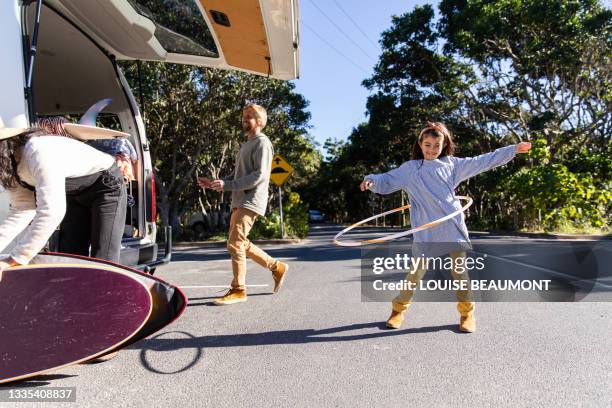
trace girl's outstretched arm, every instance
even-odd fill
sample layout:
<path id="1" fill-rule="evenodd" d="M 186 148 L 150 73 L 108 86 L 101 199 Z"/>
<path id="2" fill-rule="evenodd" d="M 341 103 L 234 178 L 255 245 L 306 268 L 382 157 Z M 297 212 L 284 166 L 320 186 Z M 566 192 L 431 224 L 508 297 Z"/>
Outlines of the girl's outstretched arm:
<path id="1" fill-rule="evenodd" d="M 489 153 L 473 157 L 465 158 L 461 158 L 451 157 L 451 160 L 454 165 L 454 183 L 455 187 L 463 181 L 483 172 L 490 170 L 494 168 L 505 164 L 514 158 L 517 153 L 526 153 L 531 147 L 531 143 L 523 142 L 516 145 L 512 145 L 501 148 Z"/>
<path id="2" fill-rule="evenodd" d="M 364 181 L 360 185 L 361 192 L 367 189 L 379 194 L 389 194 L 399 190 L 407 184 L 407 178 L 410 172 L 408 168 L 409 162 L 406 162 L 399 167 L 383 174 L 370 174 L 364 177 Z"/>

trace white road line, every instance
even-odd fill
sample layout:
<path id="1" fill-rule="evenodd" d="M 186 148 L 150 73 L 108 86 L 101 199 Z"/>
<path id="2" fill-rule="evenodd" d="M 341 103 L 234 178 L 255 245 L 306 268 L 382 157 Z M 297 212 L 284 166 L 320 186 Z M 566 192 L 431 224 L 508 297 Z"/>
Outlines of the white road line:
<path id="1" fill-rule="evenodd" d="M 181 289 L 188 289 L 209 288 L 229 288 L 229 286 L 227 285 L 216 285 L 196 286 L 186 286 L 176 285 Z M 245 285 L 248 287 L 267 287 L 271 285 L 266 284 L 261 284 L 259 285 Z"/>
<path id="2" fill-rule="evenodd" d="M 560 276 L 566 278 L 572 278 L 574 279 L 573 283 L 582 284 L 581 286 L 589 285 L 585 283 L 578 277 L 570 275 L 550 269 L 537 266 L 510 259 L 505 257 L 500 257 L 487 253 L 476 251 L 472 251 L 475 253 L 482 254 L 492 258 L 522 266 L 542 271 L 552 275 Z M 594 286 L 600 286 L 608 289 L 612 289 L 612 286 L 598 281 L 592 282 Z"/>

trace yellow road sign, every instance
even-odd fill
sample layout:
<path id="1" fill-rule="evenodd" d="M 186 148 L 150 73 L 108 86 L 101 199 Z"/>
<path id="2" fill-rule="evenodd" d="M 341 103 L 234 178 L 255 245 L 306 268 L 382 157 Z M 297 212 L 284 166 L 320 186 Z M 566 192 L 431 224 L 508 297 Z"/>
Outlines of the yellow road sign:
<path id="1" fill-rule="evenodd" d="M 282 186 L 287 179 L 293 172 L 294 168 L 285 161 L 281 156 L 277 154 L 273 158 L 270 178 L 272 182 L 278 186 Z"/>

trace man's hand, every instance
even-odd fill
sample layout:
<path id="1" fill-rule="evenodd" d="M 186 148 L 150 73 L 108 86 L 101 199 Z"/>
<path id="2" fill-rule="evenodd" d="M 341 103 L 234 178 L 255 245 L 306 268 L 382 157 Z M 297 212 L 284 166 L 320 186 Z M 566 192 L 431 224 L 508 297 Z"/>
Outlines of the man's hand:
<path id="1" fill-rule="evenodd" d="M 202 177 L 197 177 L 197 183 L 199 187 L 204 188 L 211 188 L 211 183 L 213 182 L 209 179 Z"/>
<path id="2" fill-rule="evenodd" d="M 531 148 L 532 144 L 529 142 L 522 142 L 516 145 L 516 152 L 519 153 L 524 153 L 528 152 Z"/>
<path id="3" fill-rule="evenodd" d="M 360 187 L 361 191 L 365 191 L 371 188 L 374 184 L 372 180 L 370 179 L 365 179 L 360 185 Z"/>
<path id="4" fill-rule="evenodd" d="M 223 180 L 216 179 L 218 180 L 212 180 L 210 187 L 211 188 L 218 192 L 219 192 L 223 191 L 224 187 L 225 184 Z"/>
<path id="5" fill-rule="evenodd" d="M 0 282 L 2 279 L 2 274 L 4 270 L 10 268 L 10 267 L 19 265 L 19 263 L 18 263 L 10 257 L 0 259 Z"/>

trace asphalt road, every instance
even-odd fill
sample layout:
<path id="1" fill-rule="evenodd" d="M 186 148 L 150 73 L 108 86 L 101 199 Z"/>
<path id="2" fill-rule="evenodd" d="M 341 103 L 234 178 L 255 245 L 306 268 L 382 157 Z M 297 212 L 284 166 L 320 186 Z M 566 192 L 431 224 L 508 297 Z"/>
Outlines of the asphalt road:
<path id="1" fill-rule="evenodd" d="M 306 243 L 264 247 L 270 254 L 290 263 L 291 269 L 281 292 L 273 295 L 271 274 L 249 261 L 247 280 L 249 299 L 246 303 L 222 307 L 210 305 L 231 280 L 230 261 L 224 248 L 187 249 L 175 252 L 172 264 L 158 268 L 156 275 L 183 288 L 191 303 L 182 317 L 165 330 L 122 351 L 117 357 L 105 363 L 75 366 L 16 385 L 0 388 L 76 387 L 78 406 L 282 407 L 465 406 L 526 407 L 612 407 L 612 302 L 485 302 L 476 304 L 477 333 L 465 334 L 457 330 L 459 317 L 452 302 L 422 302 L 411 305 L 403 328 L 392 332 L 383 326 L 391 308 L 388 303 L 362 301 L 360 281 L 360 249 L 336 247 L 329 242 L 338 227 L 316 225 Z M 533 264 L 536 268 L 564 267 L 568 243 L 502 237 L 496 240 L 476 239 L 496 261 L 517 267 Z M 605 268 L 600 271 L 601 293 L 605 293 L 610 277 Z M 361 232 L 369 237 L 375 229 Z M 533 255 L 547 253 L 547 259 Z M 29 404 L 1 404 L 23 407 Z M 602 255 L 610 256 L 607 246 Z M 42 406 L 68 405 L 47 403 Z"/>

